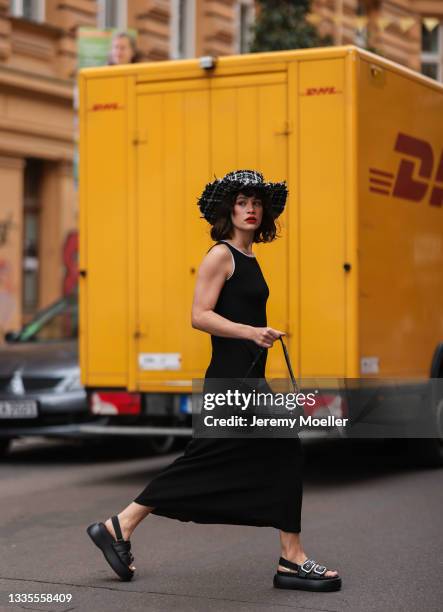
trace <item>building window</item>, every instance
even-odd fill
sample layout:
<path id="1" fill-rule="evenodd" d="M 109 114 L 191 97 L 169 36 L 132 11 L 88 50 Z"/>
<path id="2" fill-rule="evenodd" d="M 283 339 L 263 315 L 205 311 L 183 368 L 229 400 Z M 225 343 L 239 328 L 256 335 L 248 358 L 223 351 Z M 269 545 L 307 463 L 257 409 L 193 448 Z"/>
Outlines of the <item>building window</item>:
<path id="1" fill-rule="evenodd" d="M 255 20 L 255 3 L 251 0 L 242 0 L 236 5 L 237 13 L 237 53 L 245 53 L 249 52 L 252 39 L 252 35 L 251 28 Z"/>
<path id="2" fill-rule="evenodd" d="M 195 56 L 195 0 L 172 0 L 171 7 L 171 45 L 170 54 L 172 59 L 190 58 Z"/>
<path id="3" fill-rule="evenodd" d="M 435 27 L 430 31 L 422 24 L 421 63 L 421 72 L 425 75 L 439 81 L 443 81 L 443 23 Z"/>
<path id="4" fill-rule="evenodd" d="M 23 243 L 23 315 L 33 314 L 38 309 L 39 293 L 39 237 L 40 207 L 40 196 L 42 169 L 42 161 L 35 159 L 27 159 L 24 174 Z"/>
<path id="5" fill-rule="evenodd" d="M 98 27 L 103 29 L 112 28 L 122 30 L 126 30 L 127 26 L 127 0 L 98 0 Z"/>
<path id="6" fill-rule="evenodd" d="M 45 0 L 11 0 L 10 5 L 10 11 L 13 16 L 39 22 L 43 22 L 45 18 Z"/>

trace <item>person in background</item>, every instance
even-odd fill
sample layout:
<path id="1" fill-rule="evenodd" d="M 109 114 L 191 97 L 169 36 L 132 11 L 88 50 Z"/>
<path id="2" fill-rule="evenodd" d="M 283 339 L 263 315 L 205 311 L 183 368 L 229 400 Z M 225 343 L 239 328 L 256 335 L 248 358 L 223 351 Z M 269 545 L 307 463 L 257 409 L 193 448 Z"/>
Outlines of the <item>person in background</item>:
<path id="1" fill-rule="evenodd" d="M 136 48 L 136 44 L 135 39 L 126 32 L 118 32 L 112 37 L 111 49 L 108 58 L 108 65 L 121 65 L 125 64 L 136 63 L 140 61 L 140 58 Z"/>

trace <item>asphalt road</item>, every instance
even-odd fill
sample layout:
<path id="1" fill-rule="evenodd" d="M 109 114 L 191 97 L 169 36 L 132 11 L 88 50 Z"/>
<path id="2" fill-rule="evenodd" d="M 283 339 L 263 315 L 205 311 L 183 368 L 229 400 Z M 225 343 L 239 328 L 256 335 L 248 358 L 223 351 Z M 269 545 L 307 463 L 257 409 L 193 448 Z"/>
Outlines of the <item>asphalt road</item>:
<path id="1" fill-rule="evenodd" d="M 131 538 L 137 569 L 136 579 L 129 583 L 120 583 L 85 533 L 86 525 L 120 511 L 175 454 L 160 458 L 122 455 L 110 449 L 87 449 L 72 443 L 35 441 L 14 443 L 12 454 L 0 464 L 0 610 L 113 611 L 234 611 L 238 612 L 299 610 L 369 612 L 440 612 L 443 608 L 443 470 L 418 469 L 399 458 L 397 446 L 380 442 L 312 441 L 306 445 L 305 490 L 303 506 L 303 539 L 307 554 L 339 571 L 344 582 L 341 592 L 326 594 L 280 591 L 272 588 L 272 579 L 279 553 L 278 532 L 271 528 L 191 524 L 153 516 L 143 521 Z M 72 594 L 70 603 L 8 603 L 10 594 Z"/>

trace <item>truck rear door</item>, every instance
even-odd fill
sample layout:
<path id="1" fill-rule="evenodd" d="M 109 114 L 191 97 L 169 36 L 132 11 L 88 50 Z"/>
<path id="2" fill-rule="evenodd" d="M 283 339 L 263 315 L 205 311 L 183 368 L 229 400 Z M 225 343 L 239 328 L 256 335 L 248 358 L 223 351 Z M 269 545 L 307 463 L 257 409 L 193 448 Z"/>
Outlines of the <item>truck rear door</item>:
<path id="1" fill-rule="evenodd" d="M 206 183 L 236 168 L 259 168 L 268 180 L 282 180 L 287 174 L 287 95 L 285 70 L 265 73 L 140 84 L 137 93 L 137 150 L 136 173 L 137 260 L 137 331 L 134 366 L 142 389 L 167 389 L 183 381 L 203 376 L 210 359 L 209 337 L 191 328 L 190 317 L 196 269 L 211 243 L 208 223 L 200 218 L 196 200 Z M 268 245 L 257 245 L 256 252 L 271 291 L 268 313 L 269 325 L 286 330 L 288 319 L 287 282 L 287 237 Z M 284 361 L 279 351 L 270 351 L 268 371 L 271 376 L 284 373 Z"/>

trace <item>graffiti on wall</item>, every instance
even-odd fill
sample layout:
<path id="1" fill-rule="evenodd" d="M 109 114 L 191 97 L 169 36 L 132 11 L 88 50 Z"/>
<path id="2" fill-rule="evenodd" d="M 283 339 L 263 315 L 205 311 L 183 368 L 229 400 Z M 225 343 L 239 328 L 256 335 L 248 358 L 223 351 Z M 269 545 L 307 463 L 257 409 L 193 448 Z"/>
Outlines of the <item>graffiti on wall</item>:
<path id="1" fill-rule="evenodd" d="M 14 289 L 13 269 L 11 263 L 6 259 L 0 258 L 0 327 L 3 332 L 9 331 L 15 315 L 18 304 Z"/>
<path id="2" fill-rule="evenodd" d="M 13 226 L 12 214 L 10 214 L 8 218 L 4 219 L 0 219 L 0 247 L 4 246 L 7 244 L 9 233 Z"/>
<path id="3" fill-rule="evenodd" d="M 14 283 L 14 270 L 9 258 L 4 256 L 0 256 L 0 328 L 2 336 L 5 331 L 9 331 L 14 321 L 18 306 Z M 0 248 L 8 245 L 10 234 L 14 225 L 12 213 L 7 216 L 0 219 Z"/>
<path id="4" fill-rule="evenodd" d="M 63 295 L 66 295 L 74 291 L 78 283 L 78 233 L 75 229 L 67 234 L 63 247 L 63 261 L 65 268 L 65 272 L 63 282 Z"/>

